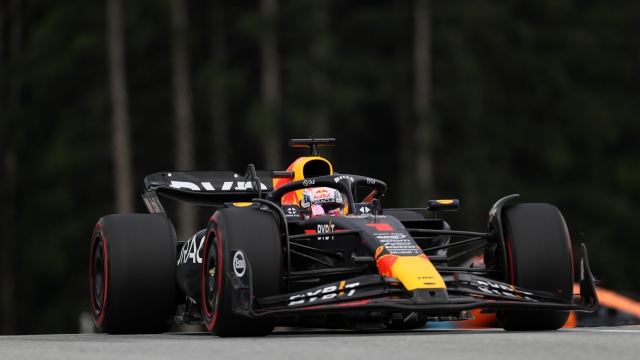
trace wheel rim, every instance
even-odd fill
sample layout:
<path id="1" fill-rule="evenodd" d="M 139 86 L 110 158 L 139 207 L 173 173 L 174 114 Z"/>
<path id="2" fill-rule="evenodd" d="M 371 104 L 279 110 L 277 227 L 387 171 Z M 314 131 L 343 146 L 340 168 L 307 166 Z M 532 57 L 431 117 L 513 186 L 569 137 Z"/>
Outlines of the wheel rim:
<path id="1" fill-rule="evenodd" d="M 95 309 L 99 312 L 102 310 L 104 299 L 105 281 L 104 283 L 105 275 L 105 269 L 103 249 L 102 241 L 100 239 L 96 244 L 94 251 L 93 257 L 92 280 L 92 288 L 94 305 Z"/>
<path id="2" fill-rule="evenodd" d="M 214 314 L 217 307 L 218 299 L 218 268 L 217 249 L 216 244 L 212 241 L 209 245 L 207 252 L 206 264 L 204 276 L 206 277 L 205 281 L 205 304 L 209 313 Z"/>

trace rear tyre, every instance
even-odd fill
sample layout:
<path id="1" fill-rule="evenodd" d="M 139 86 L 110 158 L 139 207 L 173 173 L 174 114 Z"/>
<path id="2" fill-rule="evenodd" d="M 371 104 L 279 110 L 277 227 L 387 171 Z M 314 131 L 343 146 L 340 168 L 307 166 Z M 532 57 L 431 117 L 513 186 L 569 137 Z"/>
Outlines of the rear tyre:
<path id="1" fill-rule="evenodd" d="M 509 206 L 502 209 L 503 230 L 505 238 L 510 284 L 524 288 L 545 291 L 557 295 L 561 300 L 571 301 L 573 294 L 573 261 L 569 234 L 563 216 L 555 206 L 548 204 L 531 203 Z M 565 311 L 511 311 L 498 312 L 498 320 L 504 329 L 510 331 L 545 330 L 555 330 L 561 328 L 566 322 L 571 312 Z"/>
<path id="2" fill-rule="evenodd" d="M 230 249 L 240 249 L 245 253 L 252 272 L 253 295 L 257 298 L 281 294 L 282 282 L 282 249 L 278 224 L 273 215 L 265 210 L 231 208 L 218 210 L 211 218 L 208 227 L 203 257 L 202 298 L 205 325 L 212 334 L 223 337 L 256 336 L 265 336 L 272 332 L 275 326 L 276 318 L 252 319 L 232 312 L 231 292 L 233 287 L 226 273 L 232 268 L 230 254 Z"/>
<path id="3" fill-rule="evenodd" d="M 90 290 L 93 319 L 100 331 L 113 334 L 128 334 L 133 333 L 148 334 L 166 332 L 171 326 L 164 323 L 174 315 L 177 307 L 176 298 L 176 237 L 174 229 L 169 219 L 163 216 L 146 214 L 119 214 L 102 217 L 95 226 L 92 238 L 90 265 Z"/>

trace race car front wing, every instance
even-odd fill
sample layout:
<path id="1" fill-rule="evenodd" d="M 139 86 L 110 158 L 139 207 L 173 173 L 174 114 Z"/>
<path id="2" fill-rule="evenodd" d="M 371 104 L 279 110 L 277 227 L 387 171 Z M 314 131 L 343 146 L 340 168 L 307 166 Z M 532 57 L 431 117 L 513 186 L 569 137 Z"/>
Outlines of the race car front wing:
<path id="1" fill-rule="evenodd" d="M 258 299 L 253 296 L 251 266 L 245 254 L 240 249 L 230 250 L 233 258 L 238 251 L 246 258 L 244 271 L 240 272 L 233 268 L 227 270 L 227 275 L 233 286 L 232 300 L 234 313 L 254 318 L 266 316 L 286 316 L 335 313 L 350 311 L 384 311 L 417 312 L 433 314 L 459 312 L 475 309 L 490 311 L 513 309 L 518 310 L 541 310 L 594 312 L 598 305 L 594 278 L 589 267 L 586 246 L 581 244 L 581 255 L 580 294 L 574 294 L 574 301 L 570 302 L 560 299 L 558 295 L 531 289 L 525 289 L 484 277 L 467 273 L 456 273 L 442 276 L 448 289 L 419 289 L 407 292 L 397 279 L 375 275 L 364 275 L 294 293 Z"/>

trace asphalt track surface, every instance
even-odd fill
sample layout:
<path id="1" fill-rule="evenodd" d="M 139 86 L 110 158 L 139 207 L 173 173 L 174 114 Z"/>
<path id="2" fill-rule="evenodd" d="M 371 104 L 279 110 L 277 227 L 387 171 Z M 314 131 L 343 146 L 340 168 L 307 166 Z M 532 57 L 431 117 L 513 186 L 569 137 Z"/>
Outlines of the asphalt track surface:
<path id="1" fill-rule="evenodd" d="M 256 359 L 365 359 L 369 360 L 434 359 L 462 359 L 466 360 L 489 359 L 545 359 L 597 359 L 601 360 L 640 359 L 640 326 L 621 327 L 579 328 L 545 332 L 507 332 L 500 330 L 442 330 L 391 332 L 313 331 L 290 332 L 279 331 L 265 338 L 242 338 L 228 339 L 214 337 L 207 333 L 167 333 L 159 335 L 138 335 L 118 336 L 98 334 L 47 335 L 25 336 L 0 336 L 0 359 L 231 359 L 235 360 Z"/>

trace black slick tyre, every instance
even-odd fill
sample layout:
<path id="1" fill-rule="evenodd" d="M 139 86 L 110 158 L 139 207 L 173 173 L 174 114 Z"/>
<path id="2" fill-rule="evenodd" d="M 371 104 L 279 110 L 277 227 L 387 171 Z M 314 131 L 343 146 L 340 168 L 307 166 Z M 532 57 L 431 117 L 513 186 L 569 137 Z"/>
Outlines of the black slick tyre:
<path id="1" fill-rule="evenodd" d="M 282 248 L 278 224 L 273 215 L 265 210 L 231 208 L 218 210 L 211 218 L 208 225 L 203 257 L 202 292 L 203 313 L 206 327 L 212 334 L 223 337 L 258 336 L 267 336 L 275 327 L 275 318 L 252 319 L 232 312 L 231 293 L 232 285 L 227 274 L 232 268 L 230 253 L 230 249 L 240 249 L 245 253 L 252 272 L 254 297 L 259 298 L 281 294 L 282 284 Z"/>
<path id="2" fill-rule="evenodd" d="M 562 300 L 571 301 L 573 294 L 573 261 L 569 234 L 563 216 L 555 206 L 549 204 L 535 203 L 527 203 L 505 207 L 502 211 L 503 232 L 504 232 L 510 284 L 524 288 L 545 291 L 558 296 Z M 548 330 L 555 330 L 561 328 L 566 322 L 570 313 L 566 311 L 515 311 L 511 310 L 499 312 L 497 316 L 502 327 L 509 331 Z"/>
<path id="3" fill-rule="evenodd" d="M 90 271 L 91 305 L 94 322 L 100 331 L 113 334 L 148 334 L 166 332 L 171 326 L 164 323 L 174 315 L 177 307 L 176 297 L 176 237 L 174 229 L 169 219 L 163 216 L 146 214 L 119 214 L 102 217 L 94 228 L 91 246 Z"/>

